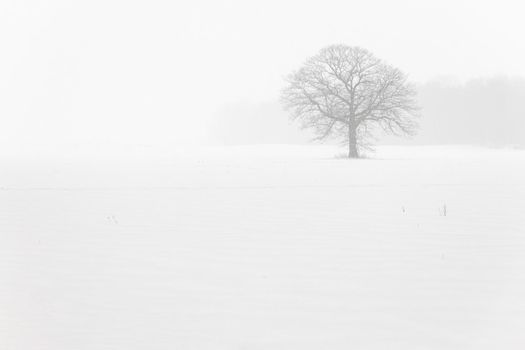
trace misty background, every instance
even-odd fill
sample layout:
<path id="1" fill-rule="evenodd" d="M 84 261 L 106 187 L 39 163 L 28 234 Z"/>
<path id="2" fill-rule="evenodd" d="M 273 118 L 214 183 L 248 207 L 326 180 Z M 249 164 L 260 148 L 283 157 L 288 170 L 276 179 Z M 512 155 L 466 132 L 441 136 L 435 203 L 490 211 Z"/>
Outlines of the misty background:
<path id="1" fill-rule="evenodd" d="M 383 144 L 423 145 L 428 144 L 467 144 L 487 146 L 525 146 L 525 138 L 525 78 L 494 77 L 473 79 L 466 82 L 451 81 L 436 79 L 418 86 L 418 99 L 424 116 L 419 120 L 420 129 L 415 137 L 398 137 L 387 135 L 379 135 L 379 142 Z M 287 119 L 288 115 L 277 101 L 269 101 L 252 104 L 236 104 L 223 108 L 213 121 L 212 135 L 217 136 L 217 141 L 226 144 L 296 143 L 307 143 L 314 137 L 307 131 L 298 129 L 297 125 Z"/>
<path id="2" fill-rule="evenodd" d="M 88 2 L 52 1 L 8 1 L 0 3 L 0 146 L 2 154 L 51 154 L 84 149 L 100 152 L 144 147 L 153 149 L 198 145 L 280 143 L 307 143 L 310 136 L 289 121 L 278 100 L 284 77 L 322 47 L 335 43 L 363 46 L 389 63 L 405 71 L 418 86 L 423 113 L 419 134 L 411 139 L 381 138 L 380 143 L 425 144 L 475 144 L 493 146 L 523 146 L 525 142 L 525 43 L 519 38 L 525 29 L 518 6 L 514 2 L 446 1 L 431 3 L 416 1 L 373 1 L 359 2 L 337 1 L 311 2 L 295 1 L 262 3 L 242 1 L 92 1 Z"/>

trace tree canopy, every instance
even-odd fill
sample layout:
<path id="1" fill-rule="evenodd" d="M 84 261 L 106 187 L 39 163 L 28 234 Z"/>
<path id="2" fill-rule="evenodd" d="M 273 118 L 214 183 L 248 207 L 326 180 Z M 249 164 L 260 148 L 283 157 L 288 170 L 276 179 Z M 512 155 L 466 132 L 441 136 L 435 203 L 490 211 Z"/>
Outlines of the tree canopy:
<path id="1" fill-rule="evenodd" d="M 413 85 L 409 83 L 406 75 L 398 69 L 391 66 L 376 57 L 366 49 L 343 45 L 333 45 L 322 49 L 318 54 L 308 59 L 300 69 L 290 74 L 286 79 L 287 85 L 283 91 L 281 98 L 286 109 L 291 112 L 291 117 L 299 121 L 303 127 L 313 129 L 317 136 L 316 139 L 323 140 L 329 137 L 336 137 L 347 143 L 350 157 L 359 157 L 359 149 L 367 146 L 373 137 L 375 129 L 379 129 L 395 135 L 412 134 L 416 131 L 416 120 L 419 109 L 416 102 L 416 91 Z"/>

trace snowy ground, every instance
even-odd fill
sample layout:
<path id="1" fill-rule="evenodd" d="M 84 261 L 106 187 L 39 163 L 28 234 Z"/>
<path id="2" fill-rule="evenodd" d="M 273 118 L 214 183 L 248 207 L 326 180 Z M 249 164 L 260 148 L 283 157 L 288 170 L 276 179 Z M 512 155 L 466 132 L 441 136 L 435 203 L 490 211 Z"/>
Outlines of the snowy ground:
<path id="1" fill-rule="evenodd" d="M 329 147 L 256 146 L 200 150 L 168 156 L 149 157 L 65 158 L 59 161 L 4 158 L 0 164 L 0 349 L 32 350 L 109 349 L 301 349 L 524 349 L 525 340 L 525 151 L 463 147 L 383 147 L 370 159 L 347 161 L 333 156 L 339 152 Z"/>

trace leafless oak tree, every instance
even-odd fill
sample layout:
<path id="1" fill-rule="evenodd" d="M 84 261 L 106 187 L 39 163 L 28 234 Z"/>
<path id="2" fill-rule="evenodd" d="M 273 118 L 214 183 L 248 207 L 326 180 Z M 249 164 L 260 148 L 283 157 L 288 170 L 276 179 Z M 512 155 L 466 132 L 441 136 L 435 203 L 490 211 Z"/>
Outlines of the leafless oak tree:
<path id="1" fill-rule="evenodd" d="M 390 133 L 397 135 L 414 133 L 419 109 L 416 102 L 416 91 L 403 72 L 385 63 L 363 48 L 343 45 L 333 45 L 322 49 L 317 55 L 308 59 L 302 67 L 287 77 L 287 85 L 283 91 L 281 99 L 286 109 L 291 112 L 292 118 L 299 120 L 303 128 L 312 128 L 317 135 L 316 139 L 323 140 L 331 136 L 341 138 L 348 146 L 348 158 L 358 158 L 360 148 L 366 147 L 378 128 Z"/>

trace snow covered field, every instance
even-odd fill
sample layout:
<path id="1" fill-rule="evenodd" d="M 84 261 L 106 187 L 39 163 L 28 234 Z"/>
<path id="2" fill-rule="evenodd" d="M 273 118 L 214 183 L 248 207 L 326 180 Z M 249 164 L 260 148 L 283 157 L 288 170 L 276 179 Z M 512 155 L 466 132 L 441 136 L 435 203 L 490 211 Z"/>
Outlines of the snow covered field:
<path id="1" fill-rule="evenodd" d="M 382 147 L 371 159 L 348 160 L 335 157 L 340 151 L 325 146 L 256 146 L 204 149 L 154 157 L 143 156 L 48 160 L 3 159 L 0 164 L 0 349 L 14 350 L 127 349 L 404 349 L 524 349 L 525 338 L 525 151 L 466 147 Z"/>

